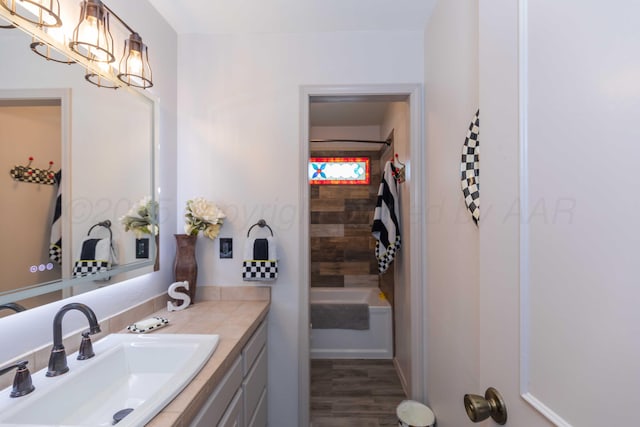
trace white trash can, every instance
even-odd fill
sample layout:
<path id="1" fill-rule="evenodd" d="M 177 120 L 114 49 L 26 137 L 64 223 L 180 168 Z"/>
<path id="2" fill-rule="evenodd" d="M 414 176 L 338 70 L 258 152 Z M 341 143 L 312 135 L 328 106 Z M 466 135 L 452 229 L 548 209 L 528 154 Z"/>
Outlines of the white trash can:
<path id="1" fill-rule="evenodd" d="M 416 401 L 410 400 L 403 400 L 397 407 L 396 412 L 398 420 L 398 427 L 432 427 L 435 422 L 435 417 L 431 409 L 425 405 Z"/>

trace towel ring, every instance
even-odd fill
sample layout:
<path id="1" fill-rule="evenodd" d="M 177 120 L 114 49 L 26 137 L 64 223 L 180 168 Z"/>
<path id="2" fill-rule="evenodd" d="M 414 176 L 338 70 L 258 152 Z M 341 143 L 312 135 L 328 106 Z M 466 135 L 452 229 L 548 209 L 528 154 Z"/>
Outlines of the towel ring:
<path id="1" fill-rule="evenodd" d="M 247 233 L 247 237 L 249 237 L 251 230 L 256 226 L 258 226 L 262 228 L 266 227 L 268 228 L 270 232 L 272 237 L 274 236 L 273 231 L 269 225 L 268 225 L 264 219 L 260 219 L 257 223 L 253 224 L 249 229 Z"/>
<path id="2" fill-rule="evenodd" d="M 111 227 L 112 224 L 110 220 L 107 219 L 107 220 L 99 222 L 99 223 L 93 225 L 89 230 L 87 234 L 88 237 L 94 228 L 99 226 L 105 228 L 109 231 L 110 235 L 110 238 L 112 241 L 113 237 Z"/>

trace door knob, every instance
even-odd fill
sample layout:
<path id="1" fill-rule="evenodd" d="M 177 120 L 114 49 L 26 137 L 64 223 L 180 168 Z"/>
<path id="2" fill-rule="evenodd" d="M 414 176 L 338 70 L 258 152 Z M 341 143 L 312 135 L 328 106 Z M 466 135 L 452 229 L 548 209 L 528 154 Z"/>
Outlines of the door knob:
<path id="1" fill-rule="evenodd" d="M 500 425 L 504 425 L 507 420 L 507 410 L 503 399 L 499 392 L 494 387 L 489 387 L 486 391 L 484 397 L 479 395 L 467 394 L 464 397 L 464 404 L 466 412 L 472 422 L 479 422 L 491 417 L 494 421 Z"/>

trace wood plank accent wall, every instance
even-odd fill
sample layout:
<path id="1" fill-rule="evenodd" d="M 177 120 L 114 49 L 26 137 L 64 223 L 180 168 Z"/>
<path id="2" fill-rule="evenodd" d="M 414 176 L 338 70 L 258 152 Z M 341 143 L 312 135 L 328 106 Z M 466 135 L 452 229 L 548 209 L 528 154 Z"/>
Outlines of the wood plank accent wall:
<path id="1" fill-rule="evenodd" d="M 381 177 L 380 162 L 380 153 L 369 151 L 314 151 L 310 154 L 315 157 L 370 157 L 371 176 L 370 185 L 311 185 L 310 191 L 311 287 L 378 287 L 377 263 L 374 255 L 375 241 L 371 235 L 371 229 L 378 189 Z"/>

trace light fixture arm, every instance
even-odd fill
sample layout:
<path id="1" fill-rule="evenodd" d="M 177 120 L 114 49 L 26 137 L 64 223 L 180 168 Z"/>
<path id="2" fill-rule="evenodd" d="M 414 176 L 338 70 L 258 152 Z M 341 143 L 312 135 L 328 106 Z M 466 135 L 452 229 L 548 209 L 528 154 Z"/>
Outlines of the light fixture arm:
<path id="1" fill-rule="evenodd" d="M 112 16 L 123 26 L 131 33 L 135 33 L 137 32 L 133 29 L 123 20 L 110 8 L 105 4 L 103 3 L 102 5 L 105 10 Z"/>

